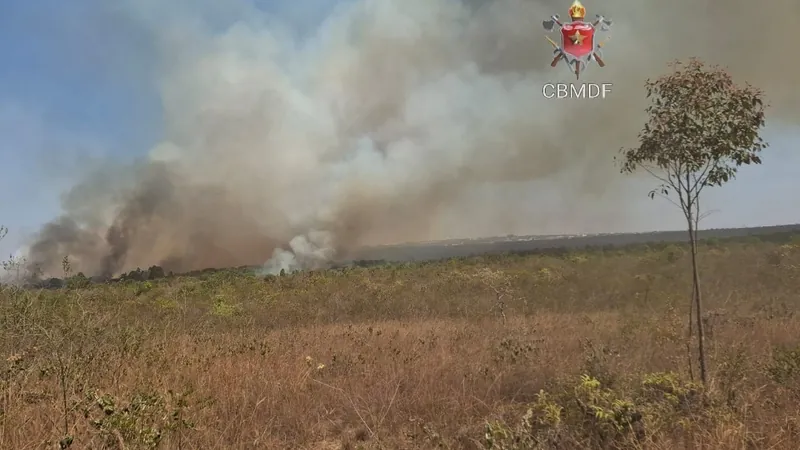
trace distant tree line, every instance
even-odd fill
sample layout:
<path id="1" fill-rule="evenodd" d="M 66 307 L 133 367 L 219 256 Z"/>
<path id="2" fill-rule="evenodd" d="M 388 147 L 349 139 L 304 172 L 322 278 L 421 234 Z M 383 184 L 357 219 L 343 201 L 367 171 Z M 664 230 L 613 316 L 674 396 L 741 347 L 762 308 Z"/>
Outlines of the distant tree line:
<path id="1" fill-rule="evenodd" d="M 173 273 L 156 264 L 146 269 L 137 268 L 116 277 L 86 276 L 82 271 L 72 275 L 69 261 L 66 257 L 62 263 L 65 273 L 64 277 L 42 278 L 39 271 L 29 269 L 19 284 L 27 288 L 40 289 L 79 289 L 98 284 L 151 281 L 181 276 L 186 277 L 204 278 L 217 273 L 252 274 L 257 273 L 258 267 L 252 266 L 242 266 L 234 268 L 209 268 L 181 273 Z M 496 253 L 477 253 L 469 256 L 454 258 L 460 260 L 478 258 L 488 261 L 512 256 L 516 257 L 534 255 L 561 257 L 579 252 L 593 253 L 597 252 L 642 251 L 662 251 L 682 243 L 662 242 L 623 244 L 589 245 L 581 248 L 567 247 L 555 247 Z M 767 242 L 780 243 L 793 241 L 799 234 L 797 230 L 745 236 L 713 237 L 699 241 L 704 245 L 715 246 L 727 243 Z M 338 270 L 350 268 L 366 268 L 382 266 L 398 262 L 374 259 L 372 260 L 359 260 L 335 264 L 329 269 Z M 3 265 L 12 278 L 19 276 L 14 269 L 19 266 L 20 262 L 12 258 Z M 418 266 L 437 264 L 438 260 L 408 261 L 404 263 Z"/>

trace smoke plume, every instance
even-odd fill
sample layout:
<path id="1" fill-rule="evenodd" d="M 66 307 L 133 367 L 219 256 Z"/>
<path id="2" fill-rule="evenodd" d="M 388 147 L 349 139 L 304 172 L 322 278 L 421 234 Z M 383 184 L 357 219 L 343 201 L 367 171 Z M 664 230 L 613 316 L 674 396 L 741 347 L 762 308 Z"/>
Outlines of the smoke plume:
<path id="1" fill-rule="evenodd" d="M 614 83 L 613 92 L 604 100 L 546 100 L 542 95 L 543 83 L 571 81 L 566 67 L 550 68 L 552 52 L 540 23 L 555 13 L 566 19 L 570 0 L 355 0 L 341 3 L 313 32 L 301 34 L 246 2 L 202 1 L 217 14 L 240 19 L 221 31 L 177 3 L 156 19 L 140 2 L 126 14 L 147 25 L 164 62 L 158 77 L 164 112 L 164 138 L 147 159 L 122 168 L 106 169 L 80 183 L 65 197 L 63 216 L 44 226 L 30 248 L 28 260 L 56 273 L 63 255 L 69 255 L 76 270 L 106 275 L 155 264 L 177 271 L 209 267 L 267 263 L 268 272 L 318 266 L 334 258 L 344 258 L 364 245 L 474 234 L 590 229 L 601 220 L 606 227 L 636 219 L 635 212 L 624 209 L 627 193 L 611 159 L 620 147 L 631 145 L 644 120 L 643 80 L 663 74 L 670 59 L 697 56 L 728 67 L 736 77 L 765 89 L 772 104 L 770 121 L 796 122 L 800 95 L 795 83 L 799 60 L 791 58 L 795 24 L 800 22 L 800 4 L 796 1 L 629 0 L 584 1 L 590 19 L 599 12 L 614 21 L 605 50 L 606 68 L 591 66 L 583 81 Z M 551 204 L 558 197 L 556 211 L 537 214 L 537 205 Z M 761 43 L 753 34 L 769 36 Z"/>

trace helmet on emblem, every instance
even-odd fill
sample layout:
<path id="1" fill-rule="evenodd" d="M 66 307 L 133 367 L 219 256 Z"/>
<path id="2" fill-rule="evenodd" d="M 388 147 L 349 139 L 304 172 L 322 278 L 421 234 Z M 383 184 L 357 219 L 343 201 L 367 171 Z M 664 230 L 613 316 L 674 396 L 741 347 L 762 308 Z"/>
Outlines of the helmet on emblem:
<path id="1" fill-rule="evenodd" d="M 569 10 L 569 15 L 574 21 L 579 20 L 583 20 L 585 16 L 586 12 L 586 8 L 577 0 L 575 0 L 571 6 Z"/>

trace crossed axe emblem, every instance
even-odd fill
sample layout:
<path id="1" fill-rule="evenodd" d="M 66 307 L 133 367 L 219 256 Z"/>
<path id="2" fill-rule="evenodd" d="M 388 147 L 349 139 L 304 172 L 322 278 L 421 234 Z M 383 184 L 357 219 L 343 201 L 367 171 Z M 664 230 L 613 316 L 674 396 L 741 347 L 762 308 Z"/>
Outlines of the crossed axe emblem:
<path id="1" fill-rule="evenodd" d="M 590 24 L 596 29 L 602 31 L 608 31 L 612 25 L 612 21 L 598 14 L 595 19 L 596 20 Z M 564 50 L 555 42 L 550 37 L 545 36 L 548 41 L 554 48 L 554 52 L 556 55 L 551 63 L 551 67 L 556 67 L 559 61 L 564 58 L 565 54 Z M 559 20 L 559 15 L 553 15 L 550 20 L 543 21 L 543 27 L 548 32 L 552 32 L 557 24 L 559 28 L 563 27 L 563 23 Z M 592 52 L 592 58 L 597 62 L 600 67 L 604 67 L 605 63 L 601 57 L 596 52 Z M 602 48 L 607 43 L 610 38 L 606 38 L 606 40 L 597 44 L 598 49 Z"/>

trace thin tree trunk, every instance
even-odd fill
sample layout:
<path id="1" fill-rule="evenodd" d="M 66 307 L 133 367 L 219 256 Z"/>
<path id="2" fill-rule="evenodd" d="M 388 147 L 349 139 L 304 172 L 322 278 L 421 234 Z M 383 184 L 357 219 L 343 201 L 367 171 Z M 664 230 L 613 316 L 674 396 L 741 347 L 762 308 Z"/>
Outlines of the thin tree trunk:
<path id="1" fill-rule="evenodd" d="M 698 342 L 700 377 L 704 387 L 707 383 L 707 377 L 704 342 L 704 333 L 702 315 L 702 297 L 700 288 L 699 273 L 697 262 L 697 230 L 692 215 L 688 214 L 687 220 L 689 229 L 692 265 L 693 283 L 693 291 L 696 315 Z"/>
<path id="2" fill-rule="evenodd" d="M 693 336 L 693 317 L 695 292 L 694 287 L 694 281 L 693 286 L 692 292 L 690 296 L 690 304 L 688 322 L 688 334 L 686 343 L 687 359 L 690 379 L 693 383 L 695 379 L 694 375 L 692 351 L 691 350 L 691 344 Z"/>

